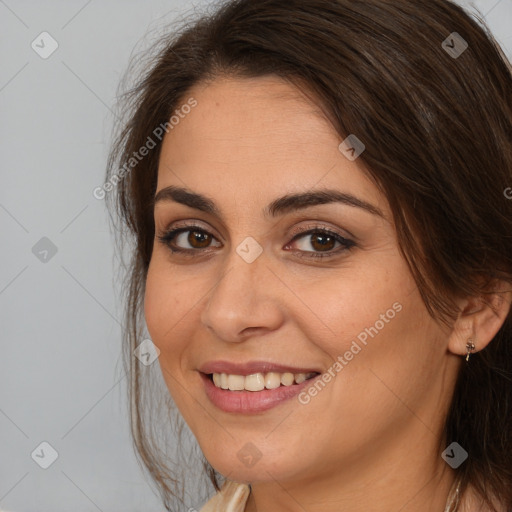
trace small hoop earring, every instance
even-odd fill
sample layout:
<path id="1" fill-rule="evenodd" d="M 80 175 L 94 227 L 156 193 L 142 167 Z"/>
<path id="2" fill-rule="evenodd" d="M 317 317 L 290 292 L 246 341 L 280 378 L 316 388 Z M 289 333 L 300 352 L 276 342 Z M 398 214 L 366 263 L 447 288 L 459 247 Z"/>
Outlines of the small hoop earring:
<path id="1" fill-rule="evenodd" d="M 468 340 L 466 346 L 467 351 L 466 358 L 466 363 L 467 361 L 468 363 L 471 352 L 475 349 L 475 346 L 471 338 L 469 339 Z"/>

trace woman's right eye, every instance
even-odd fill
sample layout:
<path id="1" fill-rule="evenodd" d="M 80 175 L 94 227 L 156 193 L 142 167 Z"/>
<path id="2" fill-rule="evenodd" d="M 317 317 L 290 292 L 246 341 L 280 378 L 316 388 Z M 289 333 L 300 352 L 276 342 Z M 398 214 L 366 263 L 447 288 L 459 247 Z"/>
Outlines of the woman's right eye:
<path id="1" fill-rule="evenodd" d="M 156 237 L 174 253 L 192 253 L 209 247 L 211 242 L 216 239 L 208 232 L 197 226 L 189 226 L 168 231 L 163 234 Z M 176 243 L 183 244 L 189 244 L 190 247 L 177 246 Z"/>

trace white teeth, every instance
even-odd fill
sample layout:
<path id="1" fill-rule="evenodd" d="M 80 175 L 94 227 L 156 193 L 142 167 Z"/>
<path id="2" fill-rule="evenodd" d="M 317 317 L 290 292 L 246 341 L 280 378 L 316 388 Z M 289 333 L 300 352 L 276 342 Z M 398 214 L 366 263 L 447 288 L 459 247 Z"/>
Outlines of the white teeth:
<path id="1" fill-rule="evenodd" d="M 228 388 L 233 391 L 239 390 L 243 390 L 244 388 L 244 382 L 245 380 L 243 376 L 237 375 L 233 375 L 229 374 L 227 378 L 227 380 Z"/>
<path id="2" fill-rule="evenodd" d="M 260 391 L 265 388 L 264 375 L 261 373 L 257 373 L 255 374 L 247 375 L 245 378 L 244 389 L 251 391 Z"/>
<path id="3" fill-rule="evenodd" d="M 291 373 L 285 373 L 281 375 L 281 384 L 285 386 L 289 386 L 293 384 L 294 380 L 294 375 Z"/>
<path id="4" fill-rule="evenodd" d="M 278 373 L 274 372 L 270 372 L 265 375 L 265 388 L 268 389 L 274 389 L 281 386 L 281 375 Z"/>
<path id="5" fill-rule="evenodd" d="M 222 373 L 213 373 L 213 382 L 215 386 L 226 390 L 237 391 L 245 390 L 252 391 L 260 391 L 264 389 L 275 389 L 281 386 L 291 386 L 294 382 L 299 384 L 314 376 L 316 373 L 301 373 L 295 374 L 288 372 L 283 373 L 273 372 L 269 372 L 265 374 L 261 373 L 250 374 L 246 376 Z"/>

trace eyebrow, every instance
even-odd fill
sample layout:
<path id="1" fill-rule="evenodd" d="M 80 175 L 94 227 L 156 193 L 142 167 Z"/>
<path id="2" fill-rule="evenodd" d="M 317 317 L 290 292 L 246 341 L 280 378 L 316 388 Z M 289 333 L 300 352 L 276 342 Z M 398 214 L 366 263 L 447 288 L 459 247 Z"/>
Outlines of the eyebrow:
<path id="1" fill-rule="evenodd" d="M 288 194 L 274 200 L 263 210 L 265 216 L 274 218 L 287 213 L 300 210 L 314 206 L 332 203 L 338 203 L 362 209 L 374 215 L 386 218 L 382 211 L 377 207 L 348 193 L 344 193 L 333 189 L 322 189 L 303 193 Z M 222 213 L 213 200 L 208 197 L 183 187 L 169 186 L 160 190 L 155 196 L 153 202 L 153 208 L 157 203 L 170 201 L 182 204 L 187 206 L 218 217 L 218 218 L 223 219 Z"/>

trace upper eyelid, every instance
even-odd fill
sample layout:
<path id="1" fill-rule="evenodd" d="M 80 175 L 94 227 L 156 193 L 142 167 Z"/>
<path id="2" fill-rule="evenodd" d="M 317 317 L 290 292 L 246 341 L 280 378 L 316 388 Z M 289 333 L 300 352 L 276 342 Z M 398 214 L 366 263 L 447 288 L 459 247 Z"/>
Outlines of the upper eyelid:
<path id="1" fill-rule="evenodd" d="M 291 234 L 294 238 L 297 234 L 302 234 L 309 229 L 317 229 L 330 231 L 345 239 L 349 239 L 356 243 L 360 242 L 359 238 L 348 230 L 337 227 L 333 227 L 320 220 L 311 219 L 308 221 L 304 221 L 307 225 L 303 226 L 302 229 L 293 229 Z M 219 240 L 225 238 L 221 235 L 217 236 L 211 231 L 220 232 L 215 228 L 211 228 L 209 224 L 206 228 L 202 224 L 207 221 L 204 221 L 200 219 L 192 218 L 193 219 L 179 220 L 175 220 L 165 224 L 164 228 L 160 230 L 164 234 L 172 231 L 179 230 L 183 228 L 198 228 L 207 232 L 215 236 Z M 155 232 L 157 231 L 155 224 Z M 343 233 L 339 233 L 340 229 Z"/>
<path id="2" fill-rule="evenodd" d="M 343 238 L 348 238 L 343 235 L 336 232 L 336 229 L 320 223 L 316 224 L 310 224 L 301 228 L 303 229 L 295 229 L 289 234 L 295 238 L 296 236 L 308 234 L 309 231 L 316 229 L 320 231 L 329 231 L 334 233 Z M 214 233 L 211 233 L 211 229 L 202 226 L 198 224 L 193 223 L 191 224 L 184 224 L 171 227 L 167 227 L 161 230 L 161 233 L 165 235 L 171 232 L 181 232 L 194 229 L 206 232 L 207 233 L 218 238 Z M 349 232 L 348 236 L 355 238 Z M 159 230 L 155 230 L 155 233 Z"/>

